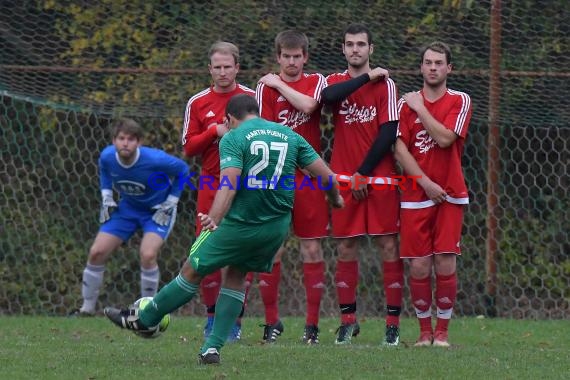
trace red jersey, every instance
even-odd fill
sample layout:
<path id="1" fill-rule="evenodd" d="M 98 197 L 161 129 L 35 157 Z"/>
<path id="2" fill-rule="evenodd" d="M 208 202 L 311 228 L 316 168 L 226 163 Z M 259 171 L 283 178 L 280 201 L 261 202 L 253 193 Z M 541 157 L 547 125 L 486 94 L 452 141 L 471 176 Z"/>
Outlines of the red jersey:
<path id="1" fill-rule="evenodd" d="M 398 120 L 397 103 L 397 88 L 392 79 L 384 81 L 369 82 L 351 94 L 341 102 L 334 104 L 332 108 L 334 131 L 334 140 L 330 168 L 336 173 L 351 175 L 358 169 L 376 138 L 380 130 L 380 126 L 384 123 Z M 392 153 L 383 157 L 370 176 L 389 176 L 395 174 L 395 161 Z M 351 79 L 350 73 L 346 72 L 332 74 L 327 77 L 327 85 L 331 85 Z"/>
<path id="2" fill-rule="evenodd" d="M 227 93 L 221 93 L 215 92 L 212 86 L 198 93 L 190 98 L 187 104 L 185 114 L 182 138 L 182 143 L 186 156 L 196 156 L 201 155 L 202 161 L 202 175 L 211 175 L 218 178 L 220 173 L 219 160 L 219 150 L 218 145 L 219 139 L 215 127 L 209 128 L 212 124 L 219 124 L 224 122 L 226 105 L 231 97 L 238 94 L 245 93 L 255 97 L 255 92 L 251 89 L 245 86 L 238 84 L 236 88 L 232 91 Z"/>
<path id="3" fill-rule="evenodd" d="M 467 204 L 469 199 L 462 168 L 461 159 L 464 148 L 464 144 L 472 113 L 471 98 L 465 93 L 448 89 L 446 93 L 439 99 L 432 103 L 424 99 L 424 104 L 432 116 L 447 128 L 455 133 L 458 137 L 452 145 L 446 148 L 441 148 L 431 137 L 425 129 L 415 111 L 411 110 L 403 100 L 400 101 L 400 120 L 397 135 L 407 147 L 409 151 L 425 174 L 433 181 L 442 187 L 448 195 L 448 202 L 459 204 Z M 402 187 L 402 194 L 401 199 L 403 208 L 419 208 L 428 207 L 432 205 L 421 186 L 417 185 L 414 190 L 412 185 Z"/>
<path id="4" fill-rule="evenodd" d="M 288 126 L 307 140 L 312 147 L 320 154 L 321 150 L 321 133 L 320 128 L 321 106 L 309 115 L 299 111 L 292 106 L 285 97 L 281 95 L 279 91 L 263 84 L 259 83 L 256 90 L 256 95 L 257 101 L 260 107 L 260 116 L 264 119 L 282 124 Z M 320 102 L 321 94 L 322 90 L 326 87 L 326 81 L 323 75 L 318 73 L 312 74 L 304 73 L 298 81 L 292 82 L 285 82 L 288 86 L 301 93 L 311 97 Z"/>

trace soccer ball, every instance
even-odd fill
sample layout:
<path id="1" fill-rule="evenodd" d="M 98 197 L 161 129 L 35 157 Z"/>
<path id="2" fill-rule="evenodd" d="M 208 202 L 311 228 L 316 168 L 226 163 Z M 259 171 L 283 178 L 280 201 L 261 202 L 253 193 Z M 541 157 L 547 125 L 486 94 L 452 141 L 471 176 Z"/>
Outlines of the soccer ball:
<path id="1" fill-rule="evenodd" d="M 159 328 L 157 330 L 150 332 L 139 331 L 135 331 L 135 334 L 141 337 L 146 338 L 155 338 L 161 335 L 168 327 L 171 319 L 170 314 L 166 314 L 162 319 L 159 324 Z M 152 301 L 153 297 L 142 297 L 133 303 L 133 308 L 142 310 Z"/>

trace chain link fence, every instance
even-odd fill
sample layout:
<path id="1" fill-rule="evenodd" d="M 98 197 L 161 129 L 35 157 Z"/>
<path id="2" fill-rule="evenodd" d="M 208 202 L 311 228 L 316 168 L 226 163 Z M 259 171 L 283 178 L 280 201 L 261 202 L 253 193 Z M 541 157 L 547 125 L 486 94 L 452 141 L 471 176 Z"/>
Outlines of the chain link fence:
<path id="1" fill-rule="evenodd" d="M 466 212 L 462 258 L 458 262 L 459 289 L 456 314 L 525 318 L 568 318 L 570 314 L 570 266 L 569 219 L 570 109 L 566 95 L 570 92 L 568 9 L 564 1 L 502 2 L 501 17 L 500 69 L 497 83 L 491 83 L 490 14 L 498 1 L 316 2 L 310 6 L 302 2 L 244 1 L 238 6 L 228 1 L 201 2 L 117 1 L 77 1 L 55 2 L 0 2 L 0 131 L 1 153 L 0 178 L 0 314 L 42 314 L 63 315 L 80 303 L 81 275 L 89 247 L 98 229 L 99 197 L 97 163 L 100 151 L 110 142 L 108 127 L 117 116 L 132 116 L 144 126 L 147 144 L 181 156 L 180 137 L 184 107 L 188 98 L 209 84 L 206 53 L 210 44 L 221 38 L 235 43 L 241 48 L 240 82 L 253 88 L 259 76 L 276 69 L 271 41 L 280 30 L 297 27 L 310 36 L 310 57 L 307 69 L 327 74 L 347 67 L 341 52 L 342 29 L 353 20 L 367 23 L 374 35 L 373 65 L 388 67 L 401 93 L 420 88 L 419 46 L 439 38 L 452 46 L 455 69 L 448 86 L 471 94 L 474 110 L 463 161 L 472 202 Z M 99 304 L 125 304 L 139 296 L 138 235 L 116 253 L 108 263 Z M 183 193 L 176 227 L 159 257 L 163 284 L 171 280 L 177 273 L 193 241 L 195 192 L 189 189 Z M 384 315 L 379 256 L 369 239 L 362 238 L 358 313 L 369 316 Z M 283 315 L 303 315 L 305 299 L 298 242 L 293 238 L 288 241 L 289 253 L 283 258 L 280 308 Z M 326 238 L 327 288 L 324 294 L 322 315 L 338 315 L 334 286 L 335 242 Z M 324 157 L 329 156 L 334 136 L 329 115 L 322 114 Z M 255 281 L 248 302 L 248 315 L 261 315 L 263 309 Z M 489 84 L 501 86 L 497 117 L 490 118 Z M 490 156 L 488 140 L 493 127 L 499 132 L 499 157 Z M 496 183 L 489 187 L 489 157 L 500 165 Z M 180 312 L 202 316 L 203 308 L 196 299 Z M 413 315 L 406 290 L 405 313 Z M 497 217 L 496 228 L 488 224 L 490 214 Z M 489 188 L 498 202 L 489 203 Z M 189 161 L 197 169 L 198 161 Z"/>

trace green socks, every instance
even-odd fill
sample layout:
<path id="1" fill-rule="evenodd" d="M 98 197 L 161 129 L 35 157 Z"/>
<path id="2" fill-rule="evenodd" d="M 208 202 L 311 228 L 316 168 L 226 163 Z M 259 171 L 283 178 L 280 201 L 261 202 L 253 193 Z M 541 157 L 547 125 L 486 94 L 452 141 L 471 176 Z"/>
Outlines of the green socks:
<path id="1" fill-rule="evenodd" d="M 162 319 L 165 315 L 174 311 L 191 300 L 198 291 L 198 286 L 189 282 L 180 274 L 158 292 L 150 303 L 143 309 L 139 311 L 139 319 L 145 326 L 149 327 L 156 326 Z M 200 352 L 204 352 L 209 348 L 215 348 L 219 350 L 224 345 L 229 334 L 234 324 L 242 309 L 245 298 L 245 292 L 222 288 L 219 295 L 216 305 L 216 313 L 212 332 L 202 347 Z"/>
<path id="2" fill-rule="evenodd" d="M 156 326 L 166 314 L 171 313 L 190 301 L 194 297 L 198 290 L 198 286 L 189 282 L 180 274 L 178 276 L 159 291 L 153 298 L 153 302 L 148 304 L 144 309 L 139 311 L 139 318 L 142 323 L 143 324 L 148 327 Z"/>
<path id="3" fill-rule="evenodd" d="M 237 318 L 241 312 L 245 298 L 245 293 L 241 291 L 238 291 L 225 288 L 221 288 L 219 296 L 216 303 L 216 309 L 214 323 L 212 332 L 200 350 L 202 354 L 209 348 L 215 348 L 219 350 L 225 343 L 228 336 Z"/>

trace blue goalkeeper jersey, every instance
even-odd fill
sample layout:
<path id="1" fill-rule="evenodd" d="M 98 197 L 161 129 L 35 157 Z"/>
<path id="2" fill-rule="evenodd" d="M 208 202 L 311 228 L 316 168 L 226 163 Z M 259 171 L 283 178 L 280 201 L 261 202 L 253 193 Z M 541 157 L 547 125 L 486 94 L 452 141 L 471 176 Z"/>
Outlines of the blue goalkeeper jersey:
<path id="1" fill-rule="evenodd" d="M 115 189 L 119 194 L 121 202 L 125 202 L 137 210 L 149 210 L 153 207 L 165 201 L 169 195 L 179 197 L 182 193 L 185 180 L 189 173 L 189 167 L 184 161 L 161 150 L 143 146 L 137 149 L 137 156 L 133 163 L 127 166 L 120 162 L 115 147 L 111 144 L 102 151 L 99 161 L 100 182 L 101 190 L 110 190 Z"/>

